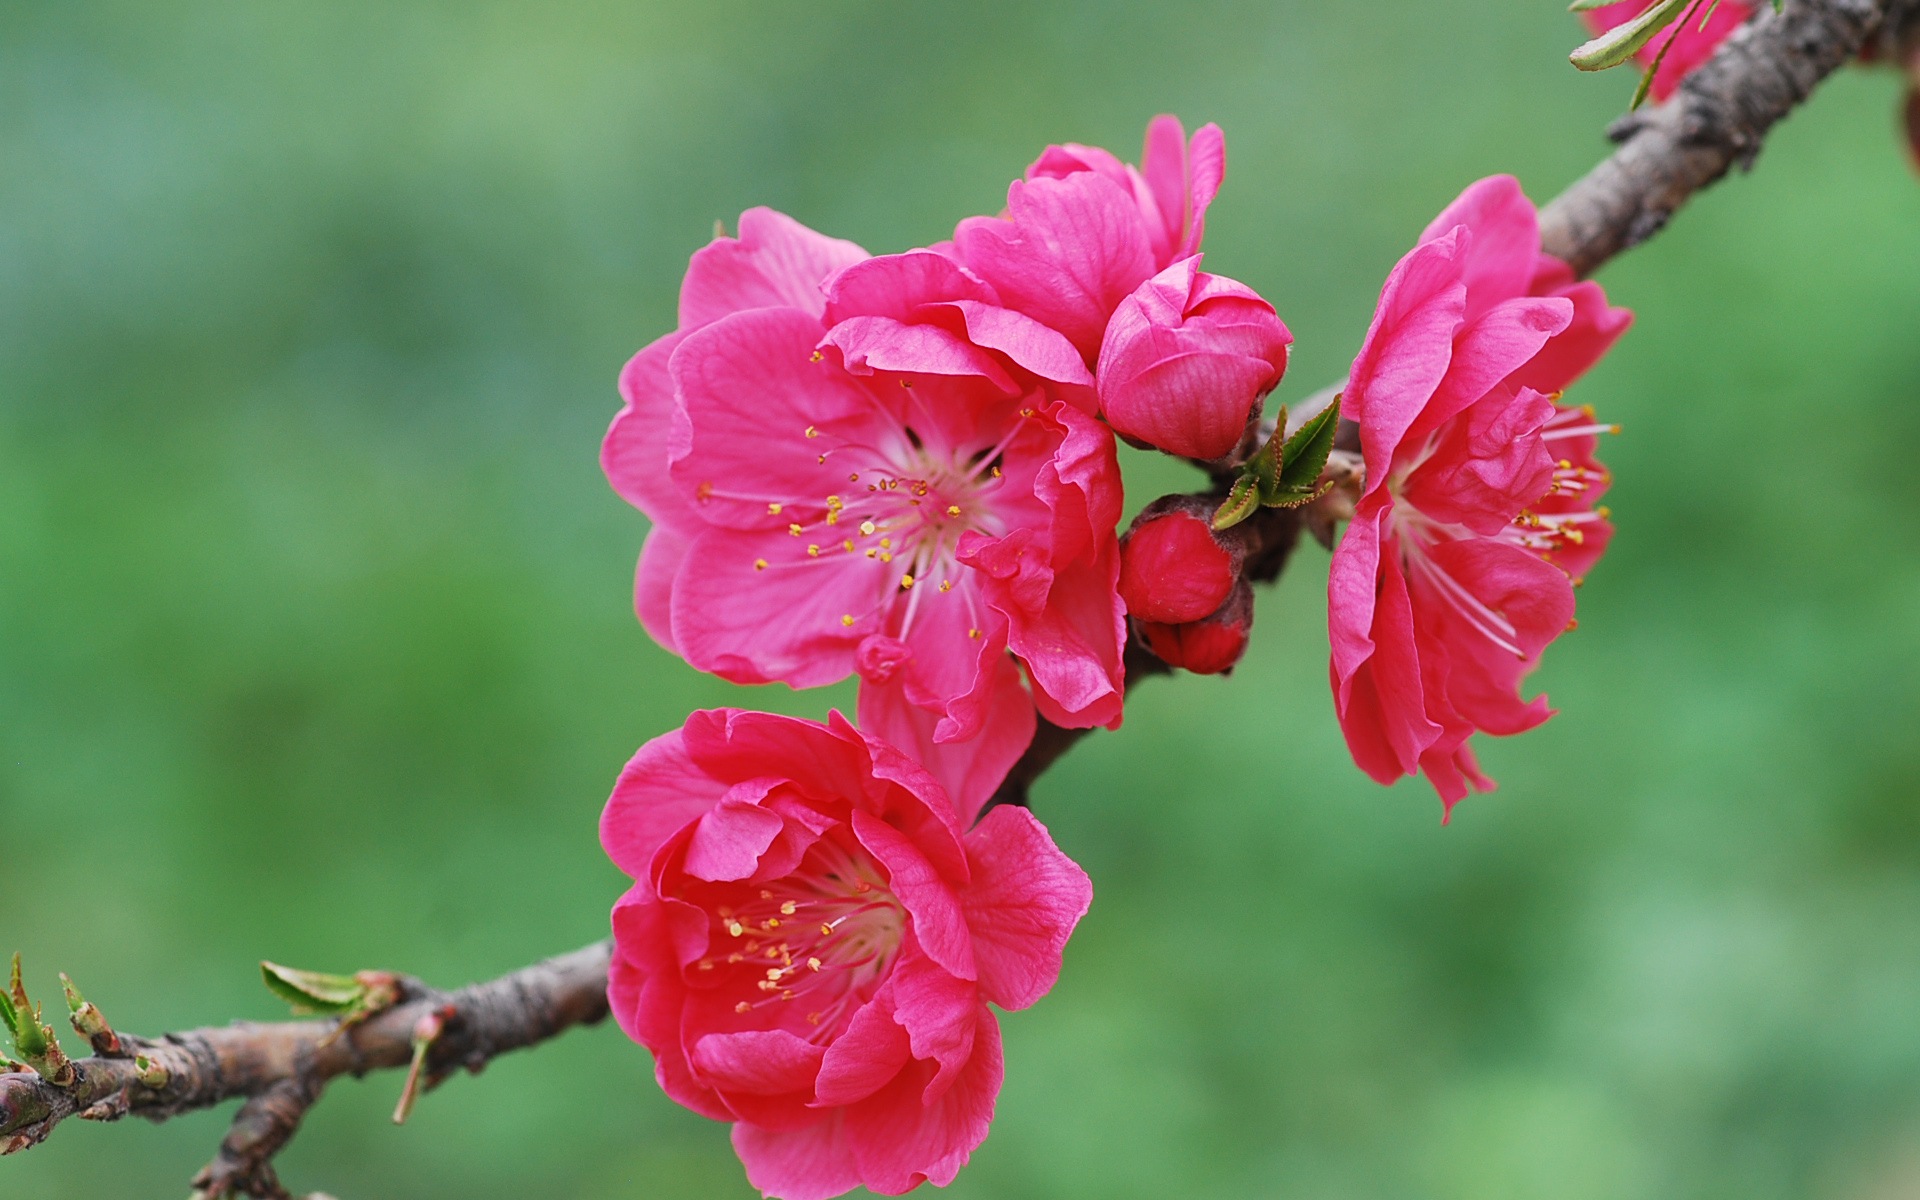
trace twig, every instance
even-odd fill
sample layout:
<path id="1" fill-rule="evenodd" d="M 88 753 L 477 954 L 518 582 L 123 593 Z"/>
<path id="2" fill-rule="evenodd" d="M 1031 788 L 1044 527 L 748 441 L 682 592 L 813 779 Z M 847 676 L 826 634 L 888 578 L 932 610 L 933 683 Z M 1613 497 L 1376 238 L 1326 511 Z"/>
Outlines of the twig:
<path id="1" fill-rule="evenodd" d="M 488 981 L 447 993 L 403 978 L 398 1002 L 348 1027 L 333 1019 L 264 1023 L 239 1023 L 146 1039 L 119 1033 L 120 1053 L 75 1060 L 76 1082 L 62 1088 L 29 1071 L 0 1075 L 0 1149 L 10 1152 L 41 1142 L 67 1116 L 110 1121 L 130 1114 L 161 1121 L 237 1098 L 245 1099 L 214 1161 L 195 1178 L 194 1185 L 204 1196 L 285 1197 L 270 1163 L 333 1078 L 410 1065 L 422 1022 L 439 1026 L 424 1059 L 425 1086 L 430 1088 L 459 1068 L 477 1072 L 497 1055 L 546 1040 L 576 1025 L 595 1023 L 607 1015 L 606 983 L 611 943 L 600 942 Z"/>

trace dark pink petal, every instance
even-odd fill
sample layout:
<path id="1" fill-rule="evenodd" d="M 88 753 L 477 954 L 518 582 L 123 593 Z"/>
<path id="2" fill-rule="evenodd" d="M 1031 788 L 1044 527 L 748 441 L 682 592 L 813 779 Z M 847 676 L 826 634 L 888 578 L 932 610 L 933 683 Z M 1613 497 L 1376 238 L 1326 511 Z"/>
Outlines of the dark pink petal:
<path id="1" fill-rule="evenodd" d="M 1041 178 L 1013 183 L 1009 192 L 1009 219 L 970 218 L 960 223 L 955 236 L 956 247 L 970 268 L 994 287 L 1004 304 L 1062 332 L 1089 362 L 1097 353 L 1107 319 L 1122 298 L 1153 273 L 1154 264 L 1144 223 L 1131 197 L 1111 181 L 1088 171 L 1060 179 Z"/>
<path id="2" fill-rule="evenodd" d="M 683 869 L 696 878 L 712 881 L 728 881 L 746 879 L 754 874 L 762 857 L 786 825 L 780 816 L 756 804 L 729 796 L 697 819 L 686 850 Z"/>
<path id="3" fill-rule="evenodd" d="M 893 1016 L 893 986 L 887 983 L 874 999 L 857 1011 L 845 1030 L 828 1046 L 816 1082 L 816 1107 L 840 1107 L 863 1100 L 891 1082 L 912 1057 L 907 1032 Z"/>
<path id="4" fill-rule="evenodd" d="M 866 440 L 879 415 L 868 391 L 833 364 L 818 360 L 816 347 L 824 331 L 818 320 L 792 308 L 755 310 L 728 317 L 688 336 L 673 353 L 670 368 L 681 404 L 674 431 L 670 469 L 676 486 L 702 521 L 744 529 L 785 529 L 790 522 L 818 520 L 824 513 L 824 498 L 844 486 L 846 477 L 838 466 L 820 462 L 821 439 L 807 437 L 807 429 L 825 430 L 832 437 Z M 787 511 L 788 505 L 806 505 L 806 511 Z"/>
<path id="5" fill-rule="evenodd" d="M 814 1045 L 782 1029 L 705 1035 L 692 1046 L 691 1063 L 703 1081 L 724 1095 L 778 1096 L 796 1092 L 810 1093 L 825 1052 L 822 1046 Z"/>
<path id="6" fill-rule="evenodd" d="M 722 236 L 694 254 L 681 289 L 680 327 L 690 331 L 742 310 L 770 307 L 795 307 L 818 317 L 824 310 L 823 284 L 835 272 L 867 257 L 866 252 L 855 244 L 821 235 L 787 216 L 767 208 L 752 208 L 741 214 L 738 239 Z"/>
<path id="7" fill-rule="evenodd" d="M 1474 182 L 1429 224 L 1420 242 L 1435 241 L 1461 225 L 1469 231 L 1463 262 L 1463 276 L 1468 288 L 1468 318 L 1477 317 L 1487 305 L 1526 294 L 1541 247 L 1536 209 L 1514 177 L 1500 174 Z"/>
<path id="8" fill-rule="evenodd" d="M 1551 395 L 1564 391 L 1596 364 L 1631 325 L 1634 317 L 1630 309 L 1610 306 L 1601 285 L 1591 282 L 1572 282 L 1568 282 L 1544 289 L 1539 274 L 1532 285 L 1534 294 L 1562 296 L 1573 303 L 1573 318 L 1565 331 L 1549 341 L 1539 354 L 1512 376 L 1512 383 Z M 1544 257 L 1545 263 L 1558 263 Z"/>
<path id="9" fill-rule="evenodd" d="M 961 300 L 942 305 L 961 316 L 969 339 L 978 346 L 1006 355 L 1016 366 L 1044 380 L 1063 385 L 1062 396 L 1083 409 L 1092 401 L 1075 389 L 1092 387 L 1094 379 L 1071 342 L 1061 333 L 1024 314 L 990 304 Z"/>
<path id="10" fill-rule="evenodd" d="M 707 813 L 720 799 L 728 786 L 697 766 L 686 752 L 683 730 L 674 730 L 645 743 L 626 765 L 603 812 L 600 827 L 602 844 L 609 857 L 627 874 L 637 878 L 645 875 L 656 850 L 678 831 Z"/>
<path id="11" fill-rule="evenodd" d="M 852 829 L 862 845 L 888 871 L 890 888 L 909 913 L 914 934 L 930 958 L 951 974 L 968 981 L 976 977 L 970 937 L 954 890 L 917 846 L 899 830 L 861 810 L 853 812 Z"/>
<path id="12" fill-rule="evenodd" d="M 978 987 L 970 980 L 958 979 L 915 950 L 909 940 L 892 975 L 896 1020 L 908 1034 L 913 1058 L 938 1063 L 938 1070 L 926 1083 L 921 1098 L 922 1104 L 931 1103 L 953 1084 L 972 1056 L 980 1008 Z"/>
<path id="13" fill-rule="evenodd" d="M 1446 374 L 1452 359 L 1454 334 L 1465 321 L 1466 289 L 1462 276 L 1462 235 L 1456 232 L 1419 245 L 1402 258 L 1387 278 L 1371 328 L 1353 365 L 1343 400 L 1343 415 L 1359 423 L 1365 461 L 1368 495 L 1384 488 L 1405 433 L 1419 417 Z"/>
<path id="14" fill-rule="evenodd" d="M 714 1091 L 696 1080 L 677 1039 L 677 1032 L 684 995 L 662 918 L 662 905 L 646 894 L 646 885 L 640 884 L 615 905 L 612 916 L 616 948 L 610 965 L 609 996 L 611 1011 L 625 1034 L 654 1052 L 657 1080 L 670 1099 L 714 1120 L 734 1120 L 735 1114 Z"/>
<path id="15" fill-rule="evenodd" d="M 804 1128 L 776 1132 L 741 1123 L 733 1126 L 732 1143 L 746 1170 L 749 1183 L 767 1196 L 788 1200 L 831 1200 L 862 1184 L 862 1178 L 844 1133 L 844 1114 L 836 1109 Z"/>
<path id="16" fill-rule="evenodd" d="M 1149 221 L 1156 264 L 1166 265 L 1183 253 L 1190 253 L 1184 246 L 1190 211 L 1188 148 L 1184 127 L 1177 117 L 1163 113 L 1151 120 L 1144 138 L 1140 172 L 1152 205 Z"/>
<path id="17" fill-rule="evenodd" d="M 1536 661 L 1542 650 L 1566 630 L 1576 611 L 1573 589 L 1564 572 L 1523 549 L 1484 539 L 1471 539 L 1437 545 L 1429 551 L 1433 561 L 1489 609 L 1505 618 L 1514 629 L 1512 640 L 1522 653 L 1516 656 L 1462 630 L 1447 639 L 1451 646 L 1471 648 L 1467 654 L 1457 648 L 1452 654 L 1456 674 L 1449 679 L 1448 692 L 1459 708 L 1455 682 L 1483 681 L 1500 686 L 1487 688 L 1488 698 L 1464 714 L 1479 727 L 1496 734 L 1516 733 L 1537 724 L 1549 715 L 1542 698 L 1536 706 L 1522 706 L 1513 692 L 1524 665 Z M 1503 694 L 1498 712 L 1490 702 L 1495 690 Z"/>
<path id="18" fill-rule="evenodd" d="M 816 799 L 845 799 L 859 794 L 870 778 L 871 765 L 867 747 L 856 732 L 795 717 L 734 709 L 715 709 L 693 712 L 682 730 L 688 757 L 710 772 L 729 771 L 729 783 L 771 776 L 783 778 Z"/>
<path id="19" fill-rule="evenodd" d="M 990 353 L 952 332 L 932 324 L 910 324 L 888 317 L 850 317 L 832 327 L 820 344 L 837 349 L 847 372 L 866 376 L 876 371 L 955 376 L 979 376 L 1010 396 L 1022 389 Z"/>
<path id="20" fill-rule="evenodd" d="M 1223 132 L 1216 124 L 1208 123 L 1195 132 L 1189 148 L 1188 163 L 1190 198 L 1186 232 L 1183 241 L 1176 249 L 1177 254 L 1190 254 L 1199 250 L 1204 236 L 1205 215 L 1224 179 L 1226 164 Z"/>
<path id="21" fill-rule="evenodd" d="M 1340 685 L 1335 698 L 1343 706 L 1351 680 L 1376 649 L 1372 637 L 1386 524 L 1391 514 L 1392 500 L 1383 494 L 1362 503 L 1332 554 L 1329 570 L 1328 616 L 1334 675 Z"/>
<path id="22" fill-rule="evenodd" d="M 952 259 L 925 249 L 900 254 L 879 256 L 850 267 L 834 278 L 826 299 L 825 322 L 830 326 L 858 316 L 882 316 L 901 321 L 910 321 L 924 304 L 949 301 L 997 302 L 992 289 Z"/>
<path id="23" fill-rule="evenodd" d="M 960 897 L 972 935 L 982 997 L 1010 1011 L 1028 1007 L 1051 989 L 1059 974 L 1064 945 L 1091 903 L 1092 889 L 1085 872 L 1057 848 L 1044 826 L 1026 809 L 1003 806 L 993 809 L 966 837 L 967 850 L 973 867 L 973 880 Z"/>
<path id="24" fill-rule="evenodd" d="M 1056 572 L 1047 603 L 1041 610 L 1010 613 L 1009 646 L 1027 666 L 1034 684 L 1036 705 L 1049 720 L 1067 727 L 1116 726 L 1120 720 L 1124 691 L 1124 669 L 1121 660 L 1125 639 L 1125 607 L 1117 594 L 1118 550 L 1109 548 L 1091 563 L 1076 563 Z"/>
<path id="25" fill-rule="evenodd" d="M 846 1111 L 846 1135 L 866 1188 L 883 1195 L 899 1195 L 925 1182 L 946 1186 L 987 1134 L 1004 1072 L 1004 1061 L 997 1021 L 983 1006 L 979 1013 L 973 1056 L 952 1085 L 929 1106 L 918 1103 L 931 1067 L 923 1063 L 902 1073 L 889 1087 Z"/>
<path id="26" fill-rule="evenodd" d="M 714 528 L 695 540 L 674 583 L 671 624 L 679 652 L 694 666 L 739 683 L 780 681 L 799 688 L 835 683 L 852 672 L 854 646 L 875 628 L 877 610 L 890 596 L 897 576 L 873 561 L 856 555 L 810 558 L 805 539 L 780 531 L 750 532 Z"/>
<path id="27" fill-rule="evenodd" d="M 614 419 L 602 444 L 601 459 L 602 469 L 616 493 L 647 514 L 656 524 L 689 531 L 698 521 L 668 475 L 668 445 L 675 404 L 673 383 L 669 368 L 671 355 L 686 335 L 675 332 L 656 340 L 633 357 L 623 370 L 618 384 L 625 404 Z"/>
<path id="28" fill-rule="evenodd" d="M 1429 435 L 1487 396 L 1513 373 L 1534 358 L 1553 336 L 1565 329 L 1572 314 L 1571 302 L 1562 298 L 1515 297 L 1483 308 L 1456 333 L 1448 372 L 1402 440 L 1407 445 L 1421 445 Z"/>
<path id="29" fill-rule="evenodd" d="M 674 580 L 691 544 L 688 537 L 665 527 L 656 527 L 648 534 L 636 567 L 635 608 L 642 626 L 659 645 L 676 655 L 680 653 L 672 634 L 671 619 L 671 599 Z"/>
<path id="30" fill-rule="evenodd" d="M 1018 667 L 1001 653 L 992 660 L 992 682 L 985 707 L 983 726 L 974 737 L 960 741 L 936 741 L 935 731 L 942 718 L 908 700 L 900 680 L 883 683 L 863 682 L 859 696 L 859 722 L 864 731 L 896 746 L 921 763 L 942 784 L 953 803 L 961 828 L 969 827 L 1032 740 L 1037 725 L 1033 705 L 1023 685 Z"/>
<path id="31" fill-rule="evenodd" d="M 1379 561 L 1379 588 L 1366 638 L 1372 651 L 1348 673 L 1340 669 L 1342 642 L 1354 644 L 1353 630 L 1335 627 L 1336 710 L 1357 765 L 1383 784 L 1417 769 L 1419 757 L 1442 731 L 1426 714 L 1420 660 L 1414 637 L 1414 616 L 1405 578 L 1395 555 L 1381 554 Z M 1363 525 L 1357 515 L 1341 542 L 1341 550 Z M 1351 607 L 1343 592 L 1351 583 L 1351 568 L 1341 574 L 1343 585 L 1342 604 Z M 1330 615 L 1336 603 L 1330 598 Z"/>
<path id="32" fill-rule="evenodd" d="M 1503 386 L 1467 410 L 1440 433 L 1426 460 L 1408 476 L 1402 487 L 1402 499 L 1434 521 L 1464 526 L 1483 537 L 1497 536 L 1524 511 L 1545 497 L 1554 477 L 1555 458 L 1538 430 L 1555 412 L 1551 400 L 1528 389 L 1515 394 Z"/>

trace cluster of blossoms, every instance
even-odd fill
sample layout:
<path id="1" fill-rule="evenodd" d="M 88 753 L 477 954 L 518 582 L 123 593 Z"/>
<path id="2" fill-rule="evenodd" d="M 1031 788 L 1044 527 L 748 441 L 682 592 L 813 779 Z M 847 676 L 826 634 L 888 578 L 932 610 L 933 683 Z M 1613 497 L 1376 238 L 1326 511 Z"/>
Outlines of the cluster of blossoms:
<path id="1" fill-rule="evenodd" d="M 1116 438 L 1232 472 L 1286 367 L 1291 336 L 1270 305 L 1244 284 L 1200 270 L 1205 215 L 1225 173 L 1222 134 L 1154 120 L 1138 168 L 1092 146 L 1051 146 L 1010 189 L 1003 214 L 962 220 L 948 242 L 878 257 L 761 208 L 693 256 L 680 293 L 679 326 L 629 362 L 602 461 L 613 487 L 652 519 L 635 580 L 638 617 L 655 639 L 694 666 L 736 682 L 812 687 L 858 677 L 857 727 L 732 710 L 703 712 L 638 751 L 605 809 L 602 844 L 635 883 L 614 909 L 613 1013 L 653 1054 L 662 1088 L 691 1109 L 730 1123 L 750 1180 L 770 1196 L 814 1200 L 861 1186 L 887 1194 L 950 1181 L 985 1135 L 1003 1072 L 997 1017 L 1049 991 L 1092 889 L 1030 813 L 989 803 L 1043 720 L 1068 729 L 1120 724 L 1129 634 L 1168 663 L 1204 674 L 1229 670 L 1244 650 L 1252 616 L 1249 530 L 1213 527 L 1218 496 L 1167 497 L 1145 508 L 1124 538 Z M 1449 805 L 1481 777 L 1465 744 L 1475 730 L 1510 734 L 1546 718 L 1545 701 L 1521 702 L 1519 680 L 1572 617 L 1572 584 L 1607 543 L 1593 420 L 1558 396 L 1623 330 L 1627 316 L 1541 251 L 1533 208 L 1510 179 L 1470 188 L 1394 271 L 1346 392 L 1363 472 L 1340 497 L 1353 522 L 1334 559 L 1330 607 L 1337 710 L 1358 764 L 1382 781 L 1424 770 Z"/>

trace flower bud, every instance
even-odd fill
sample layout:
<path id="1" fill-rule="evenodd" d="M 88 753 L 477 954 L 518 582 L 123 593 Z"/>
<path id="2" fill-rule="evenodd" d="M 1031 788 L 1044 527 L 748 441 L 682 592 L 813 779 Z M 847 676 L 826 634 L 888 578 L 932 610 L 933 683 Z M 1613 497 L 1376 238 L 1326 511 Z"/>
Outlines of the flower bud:
<path id="1" fill-rule="evenodd" d="M 1253 599 L 1251 587 L 1244 579 L 1234 585 L 1227 601 L 1212 614 L 1198 621 L 1176 624 L 1137 620 L 1136 627 L 1154 654 L 1170 665 L 1198 674 L 1217 674 L 1229 672 L 1245 652 L 1248 644 L 1253 615 Z"/>
<path id="2" fill-rule="evenodd" d="M 1106 328 L 1096 370 L 1096 385 L 1102 414 L 1122 436 L 1180 456 L 1202 459 L 1220 458 L 1234 450 L 1262 398 L 1278 383 L 1285 369 L 1291 336 L 1270 305 L 1243 283 L 1198 271 L 1199 255 L 1180 260 L 1143 283 L 1117 307 Z"/>
<path id="3" fill-rule="evenodd" d="M 1159 513 L 1144 512 L 1121 543 L 1121 564 L 1118 590 L 1130 614 L 1143 621 L 1174 625 L 1199 620 L 1221 607 L 1231 592 L 1236 578 L 1236 555 L 1223 546 L 1206 520 L 1183 508 Z"/>

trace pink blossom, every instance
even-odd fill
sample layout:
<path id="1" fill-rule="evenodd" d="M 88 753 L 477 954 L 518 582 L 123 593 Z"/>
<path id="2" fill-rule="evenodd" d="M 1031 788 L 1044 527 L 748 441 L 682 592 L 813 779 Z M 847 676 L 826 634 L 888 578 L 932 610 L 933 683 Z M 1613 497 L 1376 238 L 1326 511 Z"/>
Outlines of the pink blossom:
<path id="1" fill-rule="evenodd" d="M 1596 425 L 1589 411 L 1558 406 L 1557 395 L 1604 353 L 1630 321 L 1630 313 L 1609 307 L 1597 285 L 1576 283 L 1564 266 L 1541 253 L 1536 211 L 1510 176 L 1475 183 L 1439 217 L 1391 273 L 1344 395 L 1343 412 L 1358 423 L 1366 469 L 1366 487 L 1332 564 L 1329 591 L 1332 673 L 1341 724 L 1358 765 L 1382 783 L 1423 770 L 1449 808 L 1472 787 L 1490 789 L 1467 743 L 1474 731 L 1512 735 L 1550 717 L 1544 697 L 1523 703 L 1518 687 L 1547 644 L 1572 624 L 1573 578 L 1594 564 L 1611 534 L 1606 510 L 1593 507 L 1610 478 L 1593 457 Z"/>
<path id="2" fill-rule="evenodd" d="M 925 253 L 869 259 L 820 252 L 821 237 L 770 213 L 782 238 L 743 239 L 722 258 L 704 250 L 689 271 L 688 289 L 760 305 L 727 314 L 707 305 L 707 323 L 669 335 L 638 355 L 622 380 L 627 406 L 610 432 L 602 459 L 616 488 L 657 520 L 637 573 L 638 608 L 650 632 L 693 665 L 738 682 L 815 686 L 860 674 L 862 723 L 905 745 L 967 744 L 940 752 L 968 784 L 955 798 L 970 817 L 1032 737 L 1035 708 L 1059 725 L 1118 724 L 1123 693 L 1124 611 L 1115 593 L 1121 485 L 1110 432 L 1067 400 L 1059 374 L 1091 383 L 1064 340 L 1032 320 L 967 294 L 978 283 L 941 256 Z M 1025 701 L 1008 650 L 1024 663 L 1034 694 Z"/>
<path id="3" fill-rule="evenodd" d="M 1025 809 L 1000 807 L 965 834 L 940 782 L 900 752 L 833 715 L 829 725 L 760 713 L 719 710 L 692 714 L 683 728 L 642 746 L 622 775 L 602 817 L 602 845 L 635 883 L 613 909 L 614 952 L 608 996 L 621 1029 L 655 1055 L 658 1081 L 671 1098 L 705 1116 L 734 1123 L 733 1142 L 755 1187 L 786 1200 L 823 1200 L 861 1186 L 886 1195 L 950 1181 L 986 1135 L 1004 1071 L 998 1023 L 988 1004 L 1015 1011 L 1040 999 L 1057 979 L 1064 945 L 1092 898 L 1087 878 Z"/>
<path id="4" fill-rule="evenodd" d="M 1198 270 L 1198 255 L 1179 260 L 1142 284 L 1120 304 L 1108 323 L 1098 361 L 1097 387 L 1101 413 L 1118 433 L 1172 454 L 1201 459 L 1219 458 L 1234 450 L 1262 398 L 1275 387 L 1284 373 L 1291 336 L 1270 305 L 1244 284 Z"/>
<path id="5" fill-rule="evenodd" d="M 1750 18 L 1756 8 L 1743 0 L 1722 0 L 1702 25 L 1701 10 L 1694 10 L 1655 35 L 1634 57 L 1644 66 L 1651 66 L 1670 39 L 1674 39 L 1651 83 L 1651 95 L 1656 102 L 1663 102 L 1671 96 L 1685 76 L 1712 57 L 1721 42 Z M 1581 14 L 1595 35 L 1629 22 L 1646 9 L 1648 0 L 1626 0 Z"/>
<path id="6" fill-rule="evenodd" d="M 1224 176 L 1224 141 L 1218 126 L 1204 126 L 1188 145 L 1178 120 L 1164 115 L 1150 124 L 1140 170 L 1126 165 L 1104 150 L 1076 145 L 1050 147 L 1009 190 L 1006 216 L 966 218 L 956 229 L 950 253 L 996 293 L 1001 304 L 1063 334 L 1090 365 L 1097 358 L 1108 320 L 1120 303 L 1152 275 L 1197 251 L 1204 231 L 1204 215 Z"/>

